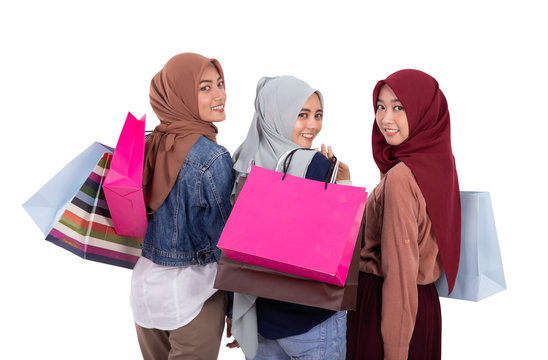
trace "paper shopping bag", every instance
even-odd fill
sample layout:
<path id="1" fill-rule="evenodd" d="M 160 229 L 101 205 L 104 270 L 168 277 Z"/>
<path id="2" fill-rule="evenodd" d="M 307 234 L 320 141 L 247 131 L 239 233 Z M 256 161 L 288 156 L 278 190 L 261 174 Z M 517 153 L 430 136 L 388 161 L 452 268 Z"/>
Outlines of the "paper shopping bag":
<path id="1" fill-rule="evenodd" d="M 142 238 L 146 235 L 147 223 L 146 209 L 142 189 L 145 140 L 145 114 L 139 121 L 132 114 L 128 113 L 112 159 L 111 165 L 103 186 L 106 198 L 117 234 Z"/>
<path id="2" fill-rule="evenodd" d="M 231 259 L 339 286 L 344 286 L 351 258 L 363 213 L 367 194 L 364 188 L 331 184 L 297 177 L 254 166 L 251 170 L 226 224 L 217 246 Z"/>
<path id="3" fill-rule="evenodd" d="M 455 284 L 453 291 L 448 296 L 448 287 L 444 273 L 436 283 L 436 287 L 440 296 L 466 300 L 478 301 L 506 289 L 505 277 L 495 224 L 490 195 L 488 192 L 460 192 L 461 204 L 461 247 L 459 267 Z"/>
<path id="4" fill-rule="evenodd" d="M 98 142 L 95 142 L 70 162 L 29 199 L 23 205 L 24 208 L 38 226 L 45 236 L 48 234 L 54 225 L 62 215 L 66 207 L 78 191 L 105 152 L 112 154 L 113 150 L 112 148 Z"/>
<path id="5" fill-rule="evenodd" d="M 218 289 L 252 295 L 260 297 L 338 311 L 345 310 L 355 310 L 356 306 L 359 271 L 359 253 L 361 249 L 361 241 L 355 240 L 355 245 L 348 273 L 344 287 L 308 279 L 249 264 L 228 258 L 225 254 L 221 254 L 221 258 L 218 267 L 214 287 Z"/>
<path id="6" fill-rule="evenodd" d="M 79 190 L 67 206 L 63 214 L 47 235 L 45 239 L 85 259 L 132 269 L 141 254 L 141 246 L 140 239 L 118 235 L 114 229 L 112 220 L 106 203 L 102 186 L 112 158 L 112 154 L 104 153 Z"/>

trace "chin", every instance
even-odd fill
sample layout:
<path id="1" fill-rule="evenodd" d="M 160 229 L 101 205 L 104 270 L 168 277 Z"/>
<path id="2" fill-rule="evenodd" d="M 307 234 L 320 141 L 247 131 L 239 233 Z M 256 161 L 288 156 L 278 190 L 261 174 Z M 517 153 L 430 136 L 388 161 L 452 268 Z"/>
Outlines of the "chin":
<path id="1" fill-rule="evenodd" d="M 212 117 L 208 119 L 204 119 L 205 121 L 212 122 L 221 122 L 225 120 L 226 118 L 225 116 L 221 117 L 215 116 L 217 117 Z"/>

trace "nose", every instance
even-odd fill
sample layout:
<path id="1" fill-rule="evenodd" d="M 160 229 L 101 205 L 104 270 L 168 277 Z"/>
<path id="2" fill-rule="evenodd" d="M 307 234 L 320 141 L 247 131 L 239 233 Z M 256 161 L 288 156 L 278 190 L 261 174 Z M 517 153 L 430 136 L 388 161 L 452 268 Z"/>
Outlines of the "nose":
<path id="1" fill-rule="evenodd" d="M 223 100 L 226 98 L 226 94 L 224 89 L 220 88 L 215 88 L 214 93 L 214 99 L 217 100 Z"/>
<path id="2" fill-rule="evenodd" d="M 382 124 L 391 124 L 393 122 L 392 117 L 392 115 L 390 111 L 384 111 L 384 113 L 380 116 L 382 116 L 381 121 Z"/>
<path id="3" fill-rule="evenodd" d="M 318 120 L 312 116 L 310 116 L 306 119 L 305 128 L 309 129 L 314 130 L 318 128 Z"/>

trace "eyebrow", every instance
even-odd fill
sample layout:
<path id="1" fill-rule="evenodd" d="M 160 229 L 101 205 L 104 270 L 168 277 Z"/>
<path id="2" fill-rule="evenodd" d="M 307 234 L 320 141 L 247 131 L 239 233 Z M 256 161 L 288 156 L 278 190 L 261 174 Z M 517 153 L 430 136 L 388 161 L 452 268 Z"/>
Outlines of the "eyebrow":
<path id="1" fill-rule="evenodd" d="M 396 98 L 391 100 L 392 103 L 396 102 L 400 102 L 400 103 L 402 102 L 398 99 Z M 377 102 L 383 102 L 383 103 L 385 102 L 381 99 L 377 99 Z"/>
<path id="2" fill-rule="evenodd" d="M 210 83 L 214 81 L 210 80 L 202 80 L 198 83 L 202 84 L 200 83 L 208 82 Z M 217 80 L 217 81 L 222 80 L 222 78 L 220 75 L 218 79 Z"/>
<path id="3" fill-rule="evenodd" d="M 301 111 L 311 112 L 311 110 L 307 108 L 302 108 Z M 323 112 L 323 109 L 319 109 L 315 112 Z"/>

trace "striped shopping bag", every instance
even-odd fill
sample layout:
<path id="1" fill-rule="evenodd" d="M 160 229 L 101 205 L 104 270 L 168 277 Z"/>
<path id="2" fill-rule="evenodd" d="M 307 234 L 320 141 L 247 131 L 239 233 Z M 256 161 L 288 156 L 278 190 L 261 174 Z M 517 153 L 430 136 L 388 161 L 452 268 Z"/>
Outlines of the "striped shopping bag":
<path id="1" fill-rule="evenodd" d="M 102 185 L 109 168 L 112 157 L 111 153 L 105 152 L 82 186 L 67 206 L 63 214 L 47 235 L 45 239 L 85 259 L 132 269 L 141 254 L 141 239 L 132 237 L 118 235 L 115 231 L 111 216 L 108 209 L 103 190 Z"/>

